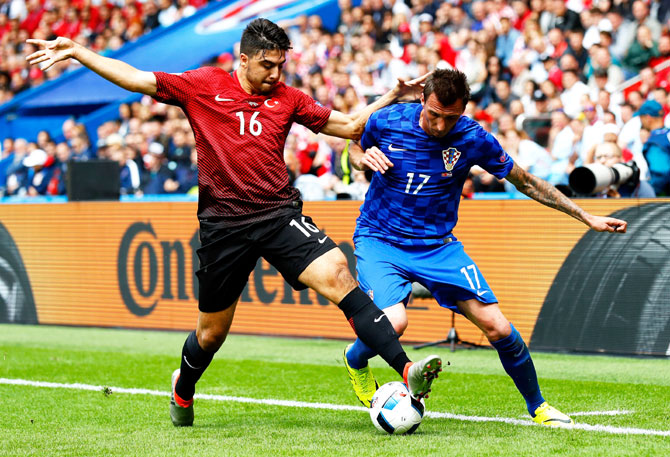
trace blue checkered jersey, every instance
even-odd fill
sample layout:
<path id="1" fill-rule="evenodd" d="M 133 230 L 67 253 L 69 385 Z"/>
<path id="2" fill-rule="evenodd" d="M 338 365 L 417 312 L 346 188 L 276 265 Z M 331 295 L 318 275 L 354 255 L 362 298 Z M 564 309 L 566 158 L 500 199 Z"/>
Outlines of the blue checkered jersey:
<path id="1" fill-rule="evenodd" d="M 373 236 L 400 245 L 430 245 L 443 243 L 448 238 L 455 239 L 451 233 L 457 222 L 462 189 L 471 167 L 477 165 L 499 178 L 504 178 L 512 169 L 513 161 L 494 137 L 473 120 L 462 115 L 449 134 L 442 138 L 430 137 L 418 124 L 423 105 L 412 103 L 391 105 L 372 114 L 367 123 L 360 144 L 365 149 L 376 145 L 395 165 L 383 174 L 378 172 L 374 174 L 358 219 L 354 236 Z"/>

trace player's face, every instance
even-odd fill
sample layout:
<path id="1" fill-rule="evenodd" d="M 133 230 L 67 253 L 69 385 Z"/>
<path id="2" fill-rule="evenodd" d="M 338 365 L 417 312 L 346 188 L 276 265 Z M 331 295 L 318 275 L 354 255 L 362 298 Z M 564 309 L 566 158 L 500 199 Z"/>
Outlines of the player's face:
<path id="1" fill-rule="evenodd" d="M 423 109 L 420 118 L 420 125 L 425 132 L 432 136 L 440 138 L 446 136 L 458 121 L 465 110 L 461 99 L 452 104 L 447 106 L 442 105 L 434 93 L 429 95 L 428 100 L 424 99 L 423 93 L 421 98 Z"/>
<path id="2" fill-rule="evenodd" d="M 254 93 L 266 94 L 272 91 L 276 84 L 280 79 L 284 63 L 286 62 L 285 50 L 265 50 L 259 52 L 254 56 L 241 55 L 241 65 L 247 80 L 250 84 Z"/>

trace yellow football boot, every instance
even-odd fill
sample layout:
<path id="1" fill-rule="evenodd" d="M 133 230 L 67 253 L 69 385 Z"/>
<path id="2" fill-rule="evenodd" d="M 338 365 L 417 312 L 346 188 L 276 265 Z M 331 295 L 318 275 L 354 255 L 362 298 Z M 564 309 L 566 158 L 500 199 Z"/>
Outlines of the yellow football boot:
<path id="1" fill-rule="evenodd" d="M 352 345 L 351 344 L 345 348 L 343 358 L 352 386 L 357 397 L 363 405 L 369 408 L 373 396 L 379 387 L 371 371 L 369 366 L 359 369 L 355 369 L 349 366 L 346 354 Z"/>
<path id="2" fill-rule="evenodd" d="M 571 418 L 550 405 L 546 402 L 543 402 L 535 411 L 535 416 L 532 418 L 534 422 L 544 426 L 562 426 L 568 424 L 574 424 L 574 422 Z"/>

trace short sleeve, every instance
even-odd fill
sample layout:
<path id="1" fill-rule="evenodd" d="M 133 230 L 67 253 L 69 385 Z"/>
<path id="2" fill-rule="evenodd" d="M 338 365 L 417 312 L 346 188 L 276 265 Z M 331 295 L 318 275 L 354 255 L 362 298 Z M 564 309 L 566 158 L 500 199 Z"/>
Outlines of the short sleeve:
<path id="1" fill-rule="evenodd" d="M 500 179 L 504 178 L 512 170 L 514 163 L 513 159 L 503 149 L 498 140 L 486 131 L 480 138 L 480 143 L 477 148 L 482 152 L 481 159 L 477 164 L 491 174 Z"/>
<path id="2" fill-rule="evenodd" d="M 157 91 L 154 97 L 158 101 L 169 104 L 182 106 L 186 104 L 188 100 L 194 97 L 198 92 L 200 88 L 207 85 L 214 77 L 214 73 L 221 70 L 214 67 L 204 67 L 179 74 L 175 74 L 160 72 L 154 72 L 157 83 Z"/>
<path id="3" fill-rule="evenodd" d="M 369 118 L 367 122 L 363 133 L 359 143 L 364 150 L 365 150 L 373 146 L 378 146 L 378 131 L 377 127 L 378 111 L 372 114 Z"/>
<path id="4" fill-rule="evenodd" d="M 299 90 L 291 87 L 287 87 L 294 101 L 295 108 L 294 113 L 294 121 L 308 128 L 317 134 L 327 123 L 330 116 L 331 110 L 323 106 L 312 98 Z"/>

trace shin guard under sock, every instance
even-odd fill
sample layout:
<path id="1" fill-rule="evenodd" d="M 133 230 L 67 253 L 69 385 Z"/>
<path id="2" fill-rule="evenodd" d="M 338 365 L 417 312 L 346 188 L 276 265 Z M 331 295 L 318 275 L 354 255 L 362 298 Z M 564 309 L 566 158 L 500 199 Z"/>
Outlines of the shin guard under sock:
<path id="1" fill-rule="evenodd" d="M 512 331 L 510 335 L 500 340 L 491 343 L 498 352 L 500 359 L 505 370 L 512 379 L 526 402 L 529 413 L 533 416 L 535 409 L 544 402 L 537 379 L 535 368 L 528 349 L 521 336 L 514 326 L 510 323 Z"/>
<path id="2" fill-rule="evenodd" d="M 196 332 L 194 331 L 188 335 L 183 347 L 180 371 L 180 376 L 176 384 L 175 389 L 178 396 L 186 401 L 193 397 L 195 390 L 195 385 L 210 363 L 213 358 L 214 354 L 206 351 L 200 347 L 196 336 Z"/>
<path id="3" fill-rule="evenodd" d="M 344 314 L 360 340 L 373 351 L 378 354 L 393 368 L 402 376 L 405 365 L 410 361 L 398 340 L 398 336 L 386 315 L 372 301 L 358 286 L 348 294 L 338 305 Z"/>

